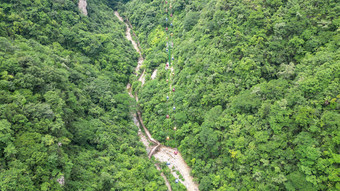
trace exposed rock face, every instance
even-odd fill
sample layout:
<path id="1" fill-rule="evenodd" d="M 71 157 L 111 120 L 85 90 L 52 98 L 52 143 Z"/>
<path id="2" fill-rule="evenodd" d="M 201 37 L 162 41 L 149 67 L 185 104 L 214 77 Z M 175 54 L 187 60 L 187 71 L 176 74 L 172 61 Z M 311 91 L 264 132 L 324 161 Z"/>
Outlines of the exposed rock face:
<path id="1" fill-rule="evenodd" d="M 61 176 L 58 180 L 57 178 L 57 182 L 62 186 L 64 186 L 65 182 L 65 180 L 64 176 Z"/>
<path id="2" fill-rule="evenodd" d="M 81 12 L 82 12 L 86 17 L 88 13 L 87 12 L 87 8 L 86 10 L 87 4 L 86 0 L 79 0 L 78 6 Z"/>
<path id="3" fill-rule="evenodd" d="M 152 80 L 156 78 L 157 73 L 157 69 L 155 69 L 152 74 L 151 77 Z"/>

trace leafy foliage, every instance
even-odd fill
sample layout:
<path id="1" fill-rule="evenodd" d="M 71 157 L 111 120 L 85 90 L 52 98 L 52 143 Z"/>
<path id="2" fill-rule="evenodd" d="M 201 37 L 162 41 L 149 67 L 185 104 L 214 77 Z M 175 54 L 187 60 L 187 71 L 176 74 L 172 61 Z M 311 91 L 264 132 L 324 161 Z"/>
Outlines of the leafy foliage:
<path id="1" fill-rule="evenodd" d="M 340 45 L 339 22 L 340 4 L 336 0 L 320 1 L 313 0 L 269 1 L 259 0 L 255 1 L 223 0 L 195 1 L 179 0 L 173 1 L 174 14 L 173 21 L 174 44 L 175 68 L 174 86 L 176 87 L 175 100 L 170 99 L 170 104 L 176 104 L 176 113 L 172 113 L 177 123 L 177 132 L 169 130 L 165 117 L 167 109 L 166 96 L 167 88 L 164 56 L 166 40 L 161 34 L 156 44 L 153 37 L 163 31 L 159 29 L 165 27 L 165 11 L 161 0 L 149 1 L 142 1 L 133 0 L 120 8 L 129 19 L 135 29 L 146 55 L 147 72 L 151 74 L 156 67 L 154 61 L 158 61 L 157 79 L 148 81 L 139 92 L 140 105 L 145 123 L 155 138 L 173 147 L 178 147 L 193 170 L 192 175 L 196 177 L 202 190 L 340 190 L 339 176 L 340 98 Z M 171 141 L 165 142 L 166 135 L 173 137 Z"/>
<path id="2" fill-rule="evenodd" d="M 33 1 L 23 0 L 3 0 L 0 4 L 0 190 L 166 190 L 163 179 L 159 176 L 160 174 L 147 158 L 145 151 L 137 136 L 137 129 L 130 119 L 130 106 L 133 102 L 126 92 L 125 87 L 136 65 L 138 56 L 132 46 L 125 38 L 125 26 L 114 15 L 112 10 L 101 0 L 88 0 L 89 15 L 85 18 L 78 9 L 76 0 L 37 0 Z M 65 186 L 60 185 L 57 180 L 65 180 Z"/>

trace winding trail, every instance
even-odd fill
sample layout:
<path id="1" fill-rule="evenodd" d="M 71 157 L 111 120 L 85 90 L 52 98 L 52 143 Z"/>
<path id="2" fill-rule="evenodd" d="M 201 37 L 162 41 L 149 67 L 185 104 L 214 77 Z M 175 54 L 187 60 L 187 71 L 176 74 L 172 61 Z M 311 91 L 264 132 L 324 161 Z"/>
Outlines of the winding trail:
<path id="1" fill-rule="evenodd" d="M 132 117 L 135 124 L 139 129 L 138 135 L 139 135 L 141 141 L 145 146 L 148 153 L 148 157 L 151 158 L 153 155 L 159 162 L 170 162 L 169 169 L 170 167 L 171 172 L 175 178 L 178 178 L 181 183 L 190 191 L 198 191 L 198 185 L 193 181 L 193 177 L 190 174 L 191 170 L 189 166 L 185 162 L 181 154 L 179 152 L 176 156 L 174 153 L 178 149 L 167 147 L 159 143 L 157 140 L 153 139 L 151 134 L 145 126 L 142 119 L 142 115 L 140 111 L 137 111 L 137 113 L 131 113 Z M 130 33 L 131 29 L 129 25 L 126 23 L 124 21 L 117 11 L 115 11 L 115 15 L 117 16 L 120 21 L 124 22 L 127 28 L 126 33 L 126 38 L 131 41 L 133 46 L 139 54 L 140 56 L 138 60 L 138 64 L 135 71 L 136 77 L 144 60 L 142 56 L 141 52 L 136 42 L 132 38 Z M 133 98 L 138 102 L 138 94 L 132 95 L 132 89 L 130 84 L 128 83 L 127 88 L 129 95 Z M 161 175 L 164 179 L 168 188 L 168 190 L 172 191 L 171 186 L 165 175 L 162 172 Z M 141 81 L 143 86 L 145 79 L 145 71 L 144 69 L 141 75 L 138 80 Z M 179 179 L 179 177 L 176 172 L 178 172 L 183 176 L 183 180 Z M 158 170 L 162 170 L 161 169 L 158 164 L 154 164 Z M 146 135 L 146 137 L 142 132 L 140 127 L 141 125 Z M 153 75 L 156 76 L 156 74 Z"/>

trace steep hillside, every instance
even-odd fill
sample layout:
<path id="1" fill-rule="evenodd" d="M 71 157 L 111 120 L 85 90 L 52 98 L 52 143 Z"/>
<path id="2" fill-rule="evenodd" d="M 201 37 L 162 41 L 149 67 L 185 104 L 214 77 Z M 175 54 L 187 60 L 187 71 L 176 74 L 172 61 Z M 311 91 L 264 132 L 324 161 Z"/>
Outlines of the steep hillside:
<path id="1" fill-rule="evenodd" d="M 134 100 L 129 97 L 125 88 L 137 62 L 138 56 L 131 44 L 124 38 L 125 27 L 114 15 L 112 9 L 107 6 L 105 1 L 95 0 L 87 0 L 88 18 L 78 11 L 78 0 L 1 0 L 0 5 L 0 190 L 161 190 L 167 190 L 164 182 L 156 168 L 148 159 L 145 151 L 137 136 L 138 129 L 131 120 L 130 113 Z"/>
<path id="2" fill-rule="evenodd" d="M 172 4 L 174 10 L 173 23 L 174 63 L 175 73 L 173 85 L 176 89 L 176 100 L 170 100 L 170 104 L 176 104 L 176 112 L 172 113 L 176 121 L 177 131 L 170 130 L 166 119 L 167 111 L 166 95 L 168 89 L 165 65 L 167 61 L 164 0 L 144 1 L 133 0 L 119 8 L 121 12 L 127 17 L 134 27 L 145 55 L 146 82 L 142 88 L 138 84 L 134 84 L 135 91 L 139 91 L 139 100 L 144 122 L 156 139 L 172 147 L 177 147 L 193 170 L 193 175 L 199 182 L 201 190 L 340 190 L 340 111 L 340 3 L 334 0 L 320 1 L 315 0 L 265 1 L 214 0 L 204 1 L 177 0 L 167 2 Z M 154 69 L 158 69 L 156 78 L 152 81 L 150 77 Z M 171 139 L 166 141 L 168 135 Z"/>

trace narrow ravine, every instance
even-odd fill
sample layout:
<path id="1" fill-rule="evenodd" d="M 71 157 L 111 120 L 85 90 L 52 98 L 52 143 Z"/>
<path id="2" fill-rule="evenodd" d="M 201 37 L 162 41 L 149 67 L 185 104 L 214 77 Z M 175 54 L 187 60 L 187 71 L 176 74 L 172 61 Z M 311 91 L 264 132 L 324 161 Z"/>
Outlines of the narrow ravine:
<path id="1" fill-rule="evenodd" d="M 139 53 L 139 57 L 137 67 L 135 69 L 135 73 L 137 77 L 138 75 L 138 73 L 142 64 L 144 61 L 144 59 L 139 48 L 137 44 L 133 39 L 131 35 L 131 30 L 130 26 L 126 23 L 124 21 L 122 17 L 121 18 L 119 14 L 116 10 L 115 13 L 116 17 L 117 16 L 119 20 L 125 24 L 127 29 L 126 32 L 126 37 L 132 44 L 135 50 Z M 138 80 L 142 82 L 142 85 L 144 85 L 145 81 L 145 71 L 144 69 Z"/>
<path id="2" fill-rule="evenodd" d="M 198 185 L 193 181 L 193 177 L 190 174 L 191 170 L 189 166 L 185 162 L 181 154 L 179 152 L 176 156 L 174 153 L 177 149 L 167 147 L 160 144 L 157 140 L 153 139 L 150 133 L 143 123 L 142 115 L 138 110 L 137 114 L 132 114 L 133 120 L 136 126 L 138 126 L 139 130 L 138 134 L 142 143 L 144 144 L 148 153 L 151 158 L 152 154 L 158 161 L 163 162 L 171 162 L 168 166 L 171 170 L 171 172 L 175 178 L 179 178 L 176 172 L 179 172 L 182 176 L 184 180 L 178 179 L 189 191 L 198 191 Z M 127 29 L 126 32 L 126 38 L 131 42 L 133 46 L 139 54 L 140 56 L 138 60 L 138 64 L 135 71 L 136 76 L 138 76 L 139 71 L 142 64 L 144 60 L 142 56 L 141 52 L 136 42 L 133 40 L 130 32 L 131 30 L 130 26 L 126 23 L 124 21 L 117 11 L 115 11 L 115 15 L 117 16 L 120 21 L 125 23 Z M 138 103 L 138 94 L 132 95 L 131 91 L 131 85 L 129 84 L 126 86 L 130 96 L 133 97 Z M 142 82 L 142 86 L 145 81 L 145 69 L 140 76 L 138 80 Z M 163 173 L 161 174 L 164 179 L 169 190 L 172 190 L 168 180 Z M 141 132 L 141 125 L 146 135 L 146 136 Z M 154 147 L 158 147 L 154 153 L 150 151 L 152 151 Z M 157 169 L 161 170 L 159 166 L 155 164 Z"/>

